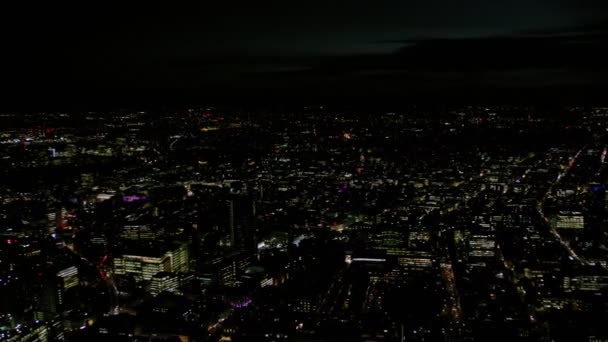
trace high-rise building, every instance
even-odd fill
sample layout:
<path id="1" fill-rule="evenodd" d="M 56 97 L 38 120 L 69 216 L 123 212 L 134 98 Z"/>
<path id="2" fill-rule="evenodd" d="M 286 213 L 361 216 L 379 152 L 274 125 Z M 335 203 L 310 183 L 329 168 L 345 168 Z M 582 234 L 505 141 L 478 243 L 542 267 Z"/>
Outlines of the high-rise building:
<path id="1" fill-rule="evenodd" d="M 255 200 L 252 195 L 244 194 L 229 194 L 226 204 L 227 208 L 227 228 L 230 239 L 231 248 L 241 251 L 254 251 L 257 246 L 256 237 L 256 228 L 255 224 L 256 206 Z"/>
<path id="2" fill-rule="evenodd" d="M 76 266 L 70 266 L 72 267 L 64 268 L 57 272 L 48 272 L 43 278 L 38 288 L 38 293 L 36 301 L 37 305 L 37 309 L 35 315 L 36 319 L 41 320 L 47 320 L 52 318 L 66 309 L 66 291 L 79 285 L 79 281 L 78 270 Z"/>

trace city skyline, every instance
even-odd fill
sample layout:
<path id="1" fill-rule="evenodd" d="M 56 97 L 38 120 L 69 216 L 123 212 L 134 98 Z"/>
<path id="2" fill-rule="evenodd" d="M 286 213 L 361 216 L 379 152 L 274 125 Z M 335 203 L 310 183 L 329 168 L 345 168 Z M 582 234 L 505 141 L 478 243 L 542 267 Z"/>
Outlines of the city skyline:
<path id="1" fill-rule="evenodd" d="M 608 342 L 608 10 L 606 0 L 471 0 L 285 1 L 269 0 L 260 2 L 200 1 L 192 3 L 14 2 L 0 6 L 0 342 L 112 341 L 117 342 L 396 342 L 413 341 Z"/>

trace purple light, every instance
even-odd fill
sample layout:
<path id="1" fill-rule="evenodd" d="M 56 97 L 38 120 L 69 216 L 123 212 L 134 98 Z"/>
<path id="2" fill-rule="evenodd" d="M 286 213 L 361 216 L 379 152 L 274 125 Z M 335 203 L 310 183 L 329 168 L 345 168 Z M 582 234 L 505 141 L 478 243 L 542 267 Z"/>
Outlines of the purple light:
<path id="1" fill-rule="evenodd" d="M 144 195 L 142 196 L 135 195 L 132 195 L 128 196 L 122 196 L 122 200 L 125 202 L 143 201 L 147 200 L 148 197 Z"/>
<path id="2" fill-rule="evenodd" d="M 249 306 L 252 302 L 253 300 L 249 298 L 241 301 L 234 301 L 230 302 L 230 305 L 236 308 L 243 308 Z"/>

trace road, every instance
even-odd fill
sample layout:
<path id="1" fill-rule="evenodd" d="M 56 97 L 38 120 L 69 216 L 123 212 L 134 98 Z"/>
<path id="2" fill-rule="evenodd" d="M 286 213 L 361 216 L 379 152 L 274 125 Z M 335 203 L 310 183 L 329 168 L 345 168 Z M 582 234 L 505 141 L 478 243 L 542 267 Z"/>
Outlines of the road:
<path id="1" fill-rule="evenodd" d="M 115 314 L 119 313 L 116 305 L 118 292 L 117 288 L 112 276 L 108 276 L 108 275 L 103 264 L 107 259 L 107 255 L 104 256 L 99 264 L 95 264 L 87 259 L 79 253 L 75 249 L 70 247 L 66 245 L 65 248 L 70 252 L 79 258 L 85 263 L 91 267 L 96 269 L 99 275 L 100 279 L 104 281 L 104 282 L 108 288 L 110 295 L 111 309 L 110 313 Z"/>
<path id="2" fill-rule="evenodd" d="M 546 215 L 543 208 L 550 194 L 552 193 L 556 186 L 560 184 L 563 179 L 565 179 L 572 168 L 577 162 L 582 153 L 590 146 L 587 144 L 577 152 L 573 158 L 569 162 L 565 169 L 551 185 L 541 200 L 537 204 L 537 210 L 542 220 L 549 229 L 551 234 L 555 237 L 564 248 L 572 259 L 584 264 L 590 264 L 577 254 L 570 246 L 568 242 L 563 239 Z"/>
<path id="3" fill-rule="evenodd" d="M 454 273 L 451 264 L 443 263 L 445 264 L 441 264 L 441 275 L 444 282 L 446 286 L 448 303 L 447 301 L 447 309 L 449 310 L 450 320 L 452 324 L 452 329 L 456 328 L 460 328 L 460 324 L 462 316 L 462 313 L 458 291 L 456 285 Z"/>

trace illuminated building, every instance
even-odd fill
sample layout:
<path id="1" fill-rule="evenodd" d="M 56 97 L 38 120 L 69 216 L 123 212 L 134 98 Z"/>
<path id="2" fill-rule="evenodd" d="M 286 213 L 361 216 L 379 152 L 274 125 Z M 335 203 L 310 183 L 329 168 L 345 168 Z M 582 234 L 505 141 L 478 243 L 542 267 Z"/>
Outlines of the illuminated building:
<path id="1" fill-rule="evenodd" d="M 406 255 L 398 257 L 397 260 L 398 264 L 403 267 L 407 270 L 427 270 L 432 267 L 432 263 L 431 254 L 427 252 L 423 251 L 407 251 Z"/>
<path id="2" fill-rule="evenodd" d="M 370 275 L 376 273 L 380 274 L 385 273 L 377 278 L 377 280 L 383 279 L 390 281 L 401 281 L 409 276 L 414 275 L 426 274 L 432 271 L 433 265 L 433 260 L 431 254 L 426 251 L 406 251 L 404 254 L 396 258 L 396 264 L 394 263 L 386 264 L 390 267 L 385 271 L 381 268 L 377 269 L 376 272 L 370 272 Z"/>
<path id="3" fill-rule="evenodd" d="M 60 278 L 63 290 L 67 290 L 71 288 L 79 285 L 79 283 L 78 270 L 76 266 L 73 266 L 62 270 L 57 273 L 57 277 Z"/>
<path id="4" fill-rule="evenodd" d="M 298 299 L 291 300 L 289 304 L 288 304 L 292 312 L 305 313 L 311 313 L 315 311 L 316 310 L 317 302 L 311 298 L 296 298 Z"/>
<path id="5" fill-rule="evenodd" d="M 63 228 L 66 224 L 65 217 L 67 210 L 61 207 L 55 208 L 50 208 L 47 213 L 48 227 L 50 233 L 54 233 L 55 229 L 59 229 Z"/>
<path id="6" fill-rule="evenodd" d="M 176 274 L 168 272 L 160 272 L 152 277 L 150 284 L 150 293 L 154 296 L 156 296 L 162 292 L 166 291 L 173 292 L 179 287 L 179 279 Z"/>
<path id="7" fill-rule="evenodd" d="M 217 273 L 217 284 L 224 286 L 232 286 L 238 284 L 239 277 L 244 274 L 246 269 L 250 266 L 251 262 L 251 257 L 247 255 L 242 254 L 238 254 L 224 259 L 218 264 Z"/>
<path id="8" fill-rule="evenodd" d="M 181 244 L 176 248 L 166 253 L 170 257 L 171 263 L 171 272 L 188 272 L 189 268 L 189 256 L 188 249 L 186 244 Z"/>
<path id="9" fill-rule="evenodd" d="M 476 257 L 485 258 L 494 257 L 496 254 L 496 245 L 495 236 L 492 234 L 476 234 L 468 237 L 469 252 L 469 256 Z"/>
<path id="10" fill-rule="evenodd" d="M 163 253 L 164 254 L 151 256 L 129 255 L 125 255 L 114 257 L 114 273 L 118 275 L 131 275 L 138 281 L 145 280 L 149 280 L 157 273 L 165 271 L 171 271 L 170 261 L 167 255 Z"/>
<path id="11" fill-rule="evenodd" d="M 271 278 L 265 278 L 261 280 L 259 285 L 262 287 L 273 286 L 274 284 L 274 280 Z"/>
<path id="12" fill-rule="evenodd" d="M 147 280 L 151 280 L 153 276 L 160 272 L 188 272 L 189 263 L 188 250 L 186 244 L 174 244 L 168 248 L 160 248 L 143 250 L 138 253 L 129 254 L 128 251 L 120 255 L 115 256 L 114 261 L 114 273 L 118 275 L 131 275 L 138 281 Z"/>
<path id="13" fill-rule="evenodd" d="M 37 299 L 36 297 L 37 309 L 35 315 L 38 320 L 46 320 L 52 318 L 66 309 L 66 305 L 65 301 L 66 295 L 66 291 L 79 285 L 78 269 L 74 266 L 72 266 L 53 273 L 46 274 L 39 285 Z"/>
<path id="14" fill-rule="evenodd" d="M 0 340 L 8 342 L 36 342 L 59 341 L 65 341 L 64 330 L 61 322 L 56 320 L 52 320 L 45 323 L 38 322 L 33 327 L 24 327 L 19 332 L 15 331 L 15 333 L 8 335 L 8 332 L 4 332 L 0 333 Z"/>
<path id="15" fill-rule="evenodd" d="M 391 255 L 395 256 L 402 255 L 406 253 L 407 241 L 407 235 L 403 232 L 395 230 L 384 230 L 372 236 L 371 240 L 375 250 L 384 251 L 387 255 Z"/>
<path id="16" fill-rule="evenodd" d="M 587 276 L 580 275 L 582 276 L 564 276 L 562 285 L 565 292 L 597 292 L 603 289 L 608 288 L 608 276 L 586 275 Z"/>
<path id="17" fill-rule="evenodd" d="M 258 243 L 257 247 L 259 251 L 269 249 L 274 249 L 285 250 L 289 244 L 289 235 L 285 232 L 273 232 L 263 239 Z"/>
<path id="18" fill-rule="evenodd" d="M 127 225 L 122 228 L 120 236 L 125 239 L 136 240 L 155 240 L 159 238 L 163 235 L 164 231 L 163 229 L 159 229 L 153 230 L 149 226 L 145 225 Z"/>
<path id="19" fill-rule="evenodd" d="M 541 307 L 546 310 L 551 309 L 555 309 L 559 310 L 563 309 L 568 306 L 578 305 L 578 306 L 582 305 L 582 301 L 569 298 L 546 297 L 541 300 Z"/>
<path id="20" fill-rule="evenodd" d="M 412 231 L 409 233 L 408 240 L 408 247 L 412 248 L 426 246 L 428 243 L 430 239 L 430 232 L 428 231 Z"/>
<path id="21" fill-rule="evenodd" d="M 294 279 L 288 283 L 289 291 L 289 295 L 287 303 L 288 307 L 291 312 L 305 314 L 310 314 L 316 312 L 320 307 L 322 299 L 322 295 L 327 289 L 328 284 L 324 280 L 318 279 L 312 279 L 318 277 L 301 277 L 303 278 Z"/>
<path id="22" fill-rule="evenodd" d="M 585 225 L 585 222 L 583 214 L 579 212 L 560 212 L 556 219 L 556 227 L 559 229 L 583 229 Z"/>

